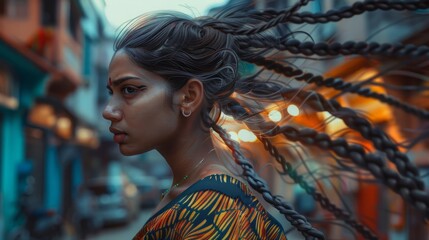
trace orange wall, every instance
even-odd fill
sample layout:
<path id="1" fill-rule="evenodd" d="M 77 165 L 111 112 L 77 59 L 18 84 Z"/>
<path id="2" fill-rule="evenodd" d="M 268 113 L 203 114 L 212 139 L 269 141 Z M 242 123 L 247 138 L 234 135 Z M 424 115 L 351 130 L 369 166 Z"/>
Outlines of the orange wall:
<path id="1" fill-rule="evenodd" d="M 82 49 L 81 40 L 76 41 L 71 35 L 68 26 L 71 2 L 76 0 L 58 0 L 57 25 L 55 30 L 55 34 L 53 42 L 49 47 L 48 53 L 44 53 L 44 57 L 50 61 L 56 62 L 59 69 L 67 72 L 72 75 L 71 78 L 75 84 L 79 84 L 79 76 L 81 75 L 82 61 Z M 41 21 L 40 0 L 28 0 L 28 15 L 26 18 L 16 19 L 5 16 L 0 16 L 0 34 L 10 39 L 24 44 L 32 38 L 41 27 Z M 82 31 L 80 25 L 78 27 L 77 34 L 78 38 L 82 38 Z"/>
<path id="2" fill-rule="evenodd" d="M 73 39 L 70 32 L 68 28 L 68 22 L 71 4 L 70 6 L 70 0 L 60 0 L 60 14 L 58 18 L 59 19 L 58 30 L 58 47 L 59 45 L 58 57 L 60 65 L 63 69 L 71 72 L 75 72 L 77 75 L 81 75 L 82 55 L 82 47 L 80 42 Z M 68 61 L 65 51 L 66 48 L 70 50 L 73 53 L 74 57 L 78 64 L 78 66 Z M 78 40 L 82 36 L 80 27 L 79 26 L 78 35 Z"/>
<path id="3" fill-rule="evenodd" d="M 40 0 L 31 0 L 27 2 L 29 6 L 28 13 L 28 17 L 21 19 L 14 19 L 8 18 L 4 16 L 0 16 L 0 33 L 5 36 L 18 41 L 23 42 L 30 38 L 37 30 L 39 28 L 41 20 L 40 19 L 40 9 L 39 11 Z"/>

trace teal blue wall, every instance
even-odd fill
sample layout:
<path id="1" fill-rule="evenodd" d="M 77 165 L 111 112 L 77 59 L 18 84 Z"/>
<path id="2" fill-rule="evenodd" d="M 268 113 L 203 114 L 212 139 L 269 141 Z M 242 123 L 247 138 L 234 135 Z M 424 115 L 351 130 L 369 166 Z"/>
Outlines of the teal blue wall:
<path id="1" fill-rule="evenodd" d="M 3 198 L 3 206 L 5 222 L 5 228 L 10 230 L 11 224 L 11 220 L 16 210 L 17 184 L 17 164 L 24 159 L 25 152 L 24 145 L 23 120 L 21 111 L 9 111 L 3 114 L 4 119 L 2 129 L 3 134 L 2 139 L 3 145 L 3 149 L 1 158 L 2 162 L 2 171 L 1 187 Z"/>
<path id="2" fill-rule="evenodd" d="M 1 170 L 2 172 L 0 182 L 0 191 L 3 198 L 3 204 L 2 208 L 4 212 L 5 230 L 10 230 L 13 224 L 12 219 L 16 213 L 17 209 L 17 166 L 21 161 L 25 160 L 25 136 L 24 132 L 25 126 L 25 113 L 33 105 L 35 98 L 44 94 L 45 84 L 49 78 L 48 73 L 38 67 L 31 61 L 4 42 L 0 41 L 0 60 L 1 64 L 6 64 L 8 68 L 11 72 L 13 77 L 12 81 L 17 84 L 17 88 L 13 94 L 18 97 L 18 103 L 19 105 L 17 109 L 10 109 L 0 106 L 0 111 L 3 117 L 3 123 L 0 127 L 2 129 L 0 138 L 3 145 L 0 158 Z M 0 239 L 4 239 L 5 232 L 0 233 Z"/>
<path id="3" fill-rule="evenodd" d="M 62 165 L 60 161 L 59 162 L 57 147 L 49 143 L 46 150 L 45 183 L 45 207 L 49 209 L 54 209 L 59 212 L 61 208 L 62 196 L 62 185 L 63 187 L 62 178 Z"/>
<path id="4" fill-rule="evenodd" d="M 72 167 L 72 184 L 73 190 L 72 195 L 73 199 L 77 194 L 78 187 L 82 184 L 83 180 L 83 165 L 82 163 L 83 159 L 81 158 L 76 158 L 73 160 Z"/>

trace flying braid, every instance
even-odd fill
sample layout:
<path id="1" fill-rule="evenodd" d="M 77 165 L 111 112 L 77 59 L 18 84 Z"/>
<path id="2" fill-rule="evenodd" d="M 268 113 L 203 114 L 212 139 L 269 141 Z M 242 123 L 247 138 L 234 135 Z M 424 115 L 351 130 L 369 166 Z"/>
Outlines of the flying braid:
<path id="1" fill-rule="evenodd" d="M 229 26 L 225 26 L 224 24 L 211 24 L 211 27 L 220 31 L 231 34 L 238 35 L 249 35 L 263 32 L 264 31 L 276 26 L 280 23 L 286 22 L 289 17 L 303 6 L 307 5 L 311 0 L 301 0 L 289 9 L 280 12 L 276 14 L 276 15 L 269 19 L 264 23 L 258 25 L 251 28 L 245 25 L 238 29 L 233 29 Z M 258 16 L 257 15 L 257 19 L 264 20 Z"/>
<path id="2" fill-rule="evenodd" d="M 398 1 L 376 0 L 368 0 L 361 2 L 357 2 L 350 6 L 344 7 L 338 10 L 331 10 L 325 13 L 321 14 L 315 14 L 307 12 L 303 13 L 296 13 L 288 18 L 288 22 L 293 23 L 299 24 L 306 23 L 311 24 L 332 22 L 336 22 L 342 19 L 346 18 L 350 18 L 356 15 L 362 14 L 364 12 L 368 12 L 378 10 L 385 10 L 383 11 L 392 10 L 403 11 L 407 10 L 411 11 L 421 9 L 425 9 L 429 8 L 429 1 L 425 0 L 421 1 Z"/>
<path id="3" fill-rule="evenodd" d="M 329 87 L 338 90 L 342 91 L 343 93 L 348 92 L 357 94 L 361 96 L 372 98 L 376 99 L 389 105 L 399 108 L 408 113 L 410 113 L 422 119 L 429 119 L 429 112 L 407 103 L 403 102 L 398 99 L 388 95 L 374 92 L 367 88 L 363 88 L 358 84 L 354 84 L 346 82 L 339 78 L 325 78 L 320 75 L 314 75 L 311 73 L 305 72 L 299 69 L 297 69 L 289 65 L 286 66 L 275 61 L 267 59 L 263 57 L 253 57 L 245 60 L 254 64 L 265 67 L 266 69 L 271 70 L 284 76 L 293 78 L 298 81 L 304 81 L 308 83 L 314 83 L 319 86 Z"/>
<path id="4" fill-rule="evenodd" d="M 318 132 L 313 129 L 305 128 L 301 129 L 297 129 L 291 126 L 277 126 L 268 132 L 267 135 L 272 136 L 282 133 L 288 140 L 300 142 L 305 145 L 314 145 L 323 149 L 329 149 L 338 156 L 351 159 L 357 166 L 365 169 L 372 173 L 372 175 L 404 198 L 404 200 L 410 203 L 417 208 L 423 211 L 426 219 L 429 219 L 429 194 L 422 190 L 423 184 L 413 178 L 403 176 L 386 166 L 381 156 L 371 153 L 366 153 L 363 147 L 355 144 L 351 145 L 344 139 L 340 139 L 332 140 L 327 134 Z M 312 101 L 313 108 L 326 110 L 334 109 L 333 113 L 338 116 L 347 115 L 352 117 L 347 121 L 351 128 L 358 130 L 364 137 L 371 139 L 368 134 L 372 132 L 378 133 L 367 126 L 365 122 L 356 117 L 352 112 L 345 109 L 340 109 L 340 105 L 334 101 L 331 102 L 325 101 L 326 106 L 322 105 L 324 101 Z M 407 164 L 406 158 L 400 157 L 393 157 L 398 168 L 410 175 L 416 174 L 413 170 L 409 170 L 414 168 L 412 164 Z M 393 147 L 387 142 L 386 146 L 382 148 L 388 156 L 392 157 L 396 154 Z M 380 142 L 389 138 L 382 136 L 374 142 L 375 147 L 384 145 Z M 258 95 L 258 91 L 264 91 L 263 87 L 264 83 L 259 86 L 252 86 L 252 90 Z M 363 128 L 359 131 L 358 125 L 364 123 Z M 338 110 L 342 110 L 347 112 L 338 112 Z"/>
<path id="5" fill-rule="evenodd" d="M 266 201 L 272 205 L 282 213 L 286 218 L 297 230 L 301 232 L 306 239 L 325 239 L 323 233 L 316 229 L 309 223 L 305 217 L 294 210 L 287 202 L 283 200 L 281 196 L 275 196 L 270 192 L 269 188 L 263 179 L 260 178 L 254 170 L 252 165 L 245 157 L 241 152 L 239 144 L 231 139 L 228 134 L 223 128 L 216 124 L 212 124 L 213 131 L 216 131 L 225 143 L 231 150 L 236 163 L 240 165 L 243 169 L 243 175 L 246 180 L 251 187 L 260 193 Z"/>
<path id="6" fill-rule="evenodd" d="M 280 163 L 282 167 L 284 172 L 287 172 L 290 177 L 304 189 L 306 193 L 313 197 L 320 205 L 324 209 L 330 212 L 338 219 L 342 220 L 354 229 L 359 233 L 366 239 L 377 240 L 378 238 L 373 231 L 363 224 L 357 220 L 352 217 L 350 213 L 349 213 L 337 206 L 333 203 L 325 196 L 319 192 L 314 188 L 308 185 L 298 173 L 291 168 L 290 164 L 287 163 L 285 159 L 267 137 L 260 137 L 261 142 L 264 144 L 264 148 Z"/>
<path id="7" fill-rule="evenodd" d="M 350 6 L 344 7 L 338 10 L 331 10 L 322 14 L 316 14 L 307 12 L 301 13 L 295 13 L 304 5 L 308 4 L 309 0 L 301 0 L 301 1 L 288 10 L 278 11 L 272 9 L 268 9 L 263 11 L 255 11 L 247 12 L 247 15 L 240 15 L 234 17 L 243 17 L 251 21 L 256 19 L 260 21 L 266 22 L 251 28 L 244 26 L 240 28 L 230 26 L 220 22 L 209 24 L 214 28 L 225 33 L 236 35 L 249 35 L 259 33 L 282 23 L 297 23 L 295 24 L 308 23 L 312 24 L 319 23 L 335 22 L 345 18 L 349 18 L 367 12 L 378 10 L 385 10 L 410 11 L 429 8 L 429 1 L 411 1 L 401 2 L 397 1 L 393 2 L 384 0 L 368 0 L 361 2 L 357 2 Z"/>
<path id="8" fill-rule="evenodd" d="M 330 212 L 338 219 L 342 220 L 350 226 L 355 229 L 366 239 L 376 240 L 378 238 L 369 228 L 352 217 L 351 214 L 332 203 L 328 198 L 307 183 L 304 179 L 279 152 L 277 148 L 272 144 L 268 137 L 263 134 L 255 134 L 263 144 L 265 149 L 275 158 L 282 168 L 284 173 L 287 173 L 290 178 L 297 184 L 298 184 L 304 189 L 306 193 L 313 197 L 324 209 Z M 259 114 L 249 113 L 236 101 L 231 98 L 226 106 L 227 107 L 227 112 L 231 113 L 233 117 L 237 118 L 237 120 L 245 118 L 254 117 L 262 118 Z M 246 124 L 253 132 L 261 132 L 259 128 L 247 123 Z M 265 129 L 271 129 L 275 127 L 274 125 L 267 122 L 263 123 Z"/>
<path id="9" fill-rule="evenodd" d="M 372 126 L 370 122 L 357 114 L 354 110 L 341 106 L 336 100 L 332 99 L 328 100 L 319 93 L 306 91 L 302 89 L 285 88 L 281 88 L 263 83 L 255 83 L 247 86 L 254 92 L 247 92 L 250 96 L 255 95 L 277 92 L 289 101 L 298 105 L 303 103 L 312 109 L 319 112 L 327 111 L 336 117 L 342 119 L 345 124 L 350 128 L 357 131 L 366 139 L 372 142 L 375 148 L 386 154 L 388 160 L 394 163 L 399 173 L 403 174 L 403 177 L 413 181 L 420 190 L 426 189 L 423 182 L 420 178 L 418 168 L 411 162 L 407 156 L 399 150 L 394 142 L 381 130 Z"/>
<path id="10" fill-rule="evenodd" d="M 309 92 L 301 90 L 302 91 L 292 91 L 285 91 L 282 93 L 284 97 L 293 101 L 300 102 L 299 99 L 308 101 L 308 105 L 312 107 L 312 109 L 320 112 L 324 111 L 328 111 L 334 116 L 343 120 L 344 123 L 350 128 L 357 131 L 366 139 L 372 142 L 375 148 L 383 152 L 392 163 L 394 163 L 399 173 L 400 173 L 405 177 L 410 177 L 421 191 L 425 189 L 423 181 L 420 178 L 418 168 L 409 160 L 408 156 L 400 151 L 396 145 L 384 132 L 379 129 L 374 127 L 368 120 L 360 116 L 353 109 L 342 107 L 335 99 L 328 100 L 318 93 Z"/>
<path id="11" fill-rule="evenodd" d="M 422 211 L 426 219 L 429 219 L 429 193 L 419 189 L 411 179 L 403 177 L 385 165 L 383 160 L 379 155 L 372 153 L 366 153 L 362 146 L 354 144 L 349 144 L 346 140 L 341 138 L 332 140 L 328 134 L 318 132 L 313 129 L 307 128 L 298 129 L 291 126 L 276 126 L 268 135 L 272 136 L 282 133 L 288 140 L 303 143 L 301 144 L 316 146 L 325 150 L 327 149 L 333 152 L 339 157 L 351 159 L 356 165 L 371 172 L 374 177 L 379 180 L 395 192 L 402 196 L 406 202 L 408 202 L 413 206 Z"/>
<path id="12" fill-rule="evenodd" d="M 246 41 L 241 41 L 237 43 L 244 49 L 249 47 L 256 48 L 272 48 L 283 51 L 287 51 L 294 54 L 303 54 L 308 56 L 312 55 L 327 56 L 336 56 L 340 55 L 344 56 L 349 55 L 373 55 L 402 57 L 407 56 L 412 57 L 429 56 L 429 46 L 417 46 L 410 44 L 402 44 L 398 43 L 392 44 L 387 43 L 381 44 L 374 42 L 369 43 L 365 42 L 360 42 L 348 41 L 342 44 L 337 42 L 333 43 L 328 43 L 322 42 L 316 43 L 309 41 L 302 42 L 295 39 L 290 39 L 285 41 L 275 40 L 265 37 L 259 37 L 249 36 Z"/>

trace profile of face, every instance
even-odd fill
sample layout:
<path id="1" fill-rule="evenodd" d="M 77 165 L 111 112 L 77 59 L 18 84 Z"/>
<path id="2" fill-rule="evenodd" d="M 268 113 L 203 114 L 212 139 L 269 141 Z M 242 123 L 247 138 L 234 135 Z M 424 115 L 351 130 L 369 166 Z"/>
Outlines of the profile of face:
<path id="1" fill-rule="evenodd" d="M 113 57 L 109 66 L 109 77 L 108 88 L 111 96 L 108 104 L 103 111 L 103 117 L 111 122 L 109 130 L 114 134 L 113 140 L 119 144 L 120 152 L 128 156 L 142 153 L 153 149 L 164 148 L 174 141 L 178 128 L 180 111 L 179 107 L 174 105 L 169 94 L 169 86 L 167 81 L 159 75 L 144 69 L 134 63 L 123 50 L 119 50 Z"/>

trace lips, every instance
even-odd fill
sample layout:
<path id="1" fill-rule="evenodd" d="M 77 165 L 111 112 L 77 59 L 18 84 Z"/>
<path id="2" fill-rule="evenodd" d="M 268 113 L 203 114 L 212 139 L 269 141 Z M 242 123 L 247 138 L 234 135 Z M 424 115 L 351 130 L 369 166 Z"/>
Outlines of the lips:
<path id="1" fill-rule="evenodd" d="M 115 134 L 113 138 L 114 141 L 119 144 L 124 143 L 126 136 L 126 134 L 122 133 L 120 134 Z"/>
<path id="2" fill-rule="evenodd" d="M 113 127 L 110 127 L 109 129 L 114 135 L 113 140 L 117 143 L 119 144 L 124 143 L 125 140 L 127 135 L 125 132 Z"/>

